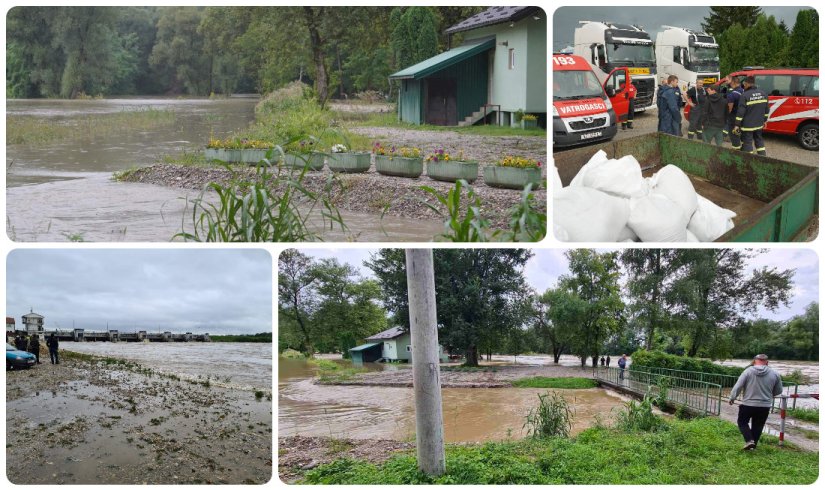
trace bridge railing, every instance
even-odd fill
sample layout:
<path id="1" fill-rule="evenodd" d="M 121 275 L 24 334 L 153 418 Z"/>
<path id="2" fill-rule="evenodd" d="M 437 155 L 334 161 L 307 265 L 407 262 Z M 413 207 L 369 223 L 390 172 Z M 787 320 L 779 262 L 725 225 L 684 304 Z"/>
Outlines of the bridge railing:
<path id="1" fill-rule="evenodd" d="M 721 411 L 722 397 L 722 386 L 716 383 L 672 376 L 637 369 L 633 370 L 616 368 L 598 367 L 593 370 L 595 378 L 642 395 L 648 394 L 655 398 L 663 395 L 667 401 L 677 406 L 683 405 L 695 411 L 705 414 L 719 415 Z"/>
<path id="2" fill-rule="evenodd" d="M 693 380 L 712 383 L 721 385 L 723 389 L 723 394 L 729 395 L 731 389 L 737 381 L 739 376 L 730 375 L 697 371 L 681 370 L 657 367 L 639 366 L 630 365 L 631 370 L 645 372 L 689 380 Z M 783 395 L 799 395 L 797 383 L 783 381 Z M 793 408 L 796 406 L 796 397 L 791 397 Z M 778 404 L 777 399 L 775 399 L 773 408 L 777 410 Z"/>

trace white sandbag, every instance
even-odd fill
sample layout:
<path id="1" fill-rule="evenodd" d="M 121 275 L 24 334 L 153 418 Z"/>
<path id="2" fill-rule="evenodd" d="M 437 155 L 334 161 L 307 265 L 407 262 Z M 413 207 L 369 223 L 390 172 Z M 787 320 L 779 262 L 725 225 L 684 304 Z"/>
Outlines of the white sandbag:
<path id="1" fill-rule="evenodd" d="M 608 160 L 606 153 L 602 150 L 598 150 L 590 159 L 587 164 L 584 165 L 573 179 L 570 184 L 571 187 L 576 187 L 583 186 L 583 180 L 587 173 L 594 168 L 603 165 Z"/>
<path id="2" fill-rule="evenodd" d="M 554 237 L 559 241 L 566 242 L 570 241 L 569 236 L 567 232 L 563 227 L 556 223 L 553 223 L 553 229 Z"/>
<path id="3" fill-rule="evenodd" d="M 733 217 L 736 217 L 736 213 L 730 210 L 721 207 L 709 200 L 699 195 L 697 208 L 688 225 L 688 229 L 699 241 L 706 242 L 714 241 L 721 236 L 734 227 Z"/>
<path id="4" fill-rule="evenodd" d="M 643 242 L 684 242 L 687 238 L 686 231 L 687 221 L 681 207 L 664 195 L 653 193 L 638 199 L 631 199 L 630 204 L 631 209 L 627 224 L 639 237 Z"/>
<path id="5" fill-rule="evenodd" d="M 699 242 L 698 238 L 688 229 L 686 232 L 686 242 L 696 243 Z"/>
<path id="6" fill-rule="evenodd" d="M 563 188 L 563 185 L 559 175 L 558 168 L 553 163 L 552 169 L 553 191 L 554 193 Z"/>
<path id="7" fill-rule="evenodd" d="M 639 237 L 630 227 L 626 225 L 619 233 L 617 237 L 616 241 L 621 242 L 635 242 L 639 241 Z"/>
<path id="8" fill-rule="evenodd" d="M 680 206 L 684 213 L 686 221 L 689 221 L 697 207 L 697 194 L 688 176 L 678 167 L 674 165 L 668 165 L 656 173 L 653 186 L 650 190 L 651 193 L 657 193 L 665 196 Z"/>
<path id="9" fill-rule="evenodd" d="M 590 169 L 583 177 L 582 184 L 587 187 L 596 189 L 618 197 L 641 197 L 647 194 L 646 186 L 639 163 L 632 155 L 627 155 L 617 160 L 608 160 Z"/>
<path id="10" fill-rule="evenodd" d="M 567 232 L 567 241 L 578 242 L 615 242 L 618 235 L 627 222 L 630 210 L 628 200 L 611 196 L 598 190 L 585 187 L 575 187 L 569 186 L 553 194 L 553 208 L 554 230 L 557 225 Z"/>

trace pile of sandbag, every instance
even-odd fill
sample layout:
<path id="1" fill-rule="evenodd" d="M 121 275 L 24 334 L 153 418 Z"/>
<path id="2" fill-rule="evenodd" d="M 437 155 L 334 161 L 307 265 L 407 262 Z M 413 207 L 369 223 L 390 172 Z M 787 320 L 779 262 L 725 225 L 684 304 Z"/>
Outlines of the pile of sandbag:
<path id="1" fill-rule="evenodd" d="M 697 194 L 688 176 L 678 166 L 668 165 L 649 178 L 643 178 L 639 162 L 631 155 L 609 160 L 604 150 L 599 150 L 578 173 L 566 188 L 562 185 L 557 168 L 553 167 L 553 200 L 554 234 L 560 241 L 591 242 L 696 242 L 713 241 L 734 227 L 733 220 L 736 214 Z"/>

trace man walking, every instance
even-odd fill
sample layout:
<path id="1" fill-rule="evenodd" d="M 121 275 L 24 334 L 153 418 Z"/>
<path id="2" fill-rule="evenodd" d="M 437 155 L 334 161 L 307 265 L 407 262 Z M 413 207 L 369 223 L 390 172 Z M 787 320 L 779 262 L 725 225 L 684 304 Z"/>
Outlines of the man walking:
<path id="1" fill-rule="evenodd" d="M 52 364 L 59 364 L 58 350 L 59 342 L 54 333 L 51 333 L 49 337 L 46 342 L 49 350 L 50 358 Z"/>
<path id="2" fill-rule="evenodd" d="M 723 139 L 723 132 L 727 118 L 727 110 L 728 104 L 724 97 L 718 93 L 716 86 L 710 83 L 705 83 L 705 91 L 707 92 L 706 99 L 703 105 L 700 124 L 703 129 L 702 138 L 705 143 L 709 143 L 715 140 L 717 146 L 721 146 Z"/>
<path id="3" fill-rule="evenodd" d="M 621 358 L 618 361 L 618 365 L 620 369 L 619 375 L 619 379 L 622 380 L 624 379 L 624 373 L 627 362 L 627 358 L 626 354 L 623 354 Z"/>
<path id="4" fill-rule="evenodd" d="M 741 150 L 765 156 L 766 152 L 762 135 L 762 129 L 769 116 L 768 94 L 756 86 L 754 76 L 747 76 L 743 84 L 745 90 L 741 96 L 738 106 L 733 133 L 737 134 L 741 133 Z"/>
<path id="5" fill-rule="evenodd" d="M 759 354 L 754 357 L 753 365 L 747 368 L 741 375 L 731 391 L 729 402 L 732 406 L 737 396 L 742 392 L 742 400 L 739 407 L 737 424 L 745 442 L 744 450 L 753 450 L 757 445 L 770 412 L 774 397 L 780 395 L 783 389 L 781 378 L 775 371 L 768 367 L 768 357 L 764 354 Z"/>

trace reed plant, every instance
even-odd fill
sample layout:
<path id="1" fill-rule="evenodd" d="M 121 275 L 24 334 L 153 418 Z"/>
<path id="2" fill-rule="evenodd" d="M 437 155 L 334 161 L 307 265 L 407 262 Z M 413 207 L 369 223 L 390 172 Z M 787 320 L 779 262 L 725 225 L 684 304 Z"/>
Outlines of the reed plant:
<path id="1" fill-rule="evenodd" d="M 572 422 L 573 412 L 569 405 L 562 395 L 554 391 L 543 394 L 538 394 L 539 402 L 538 407 L 530 409 L 522 429 L 527 429 L 527 436 L 539 439 L 551 437 L 569 437 L 572 426 Z"/>

